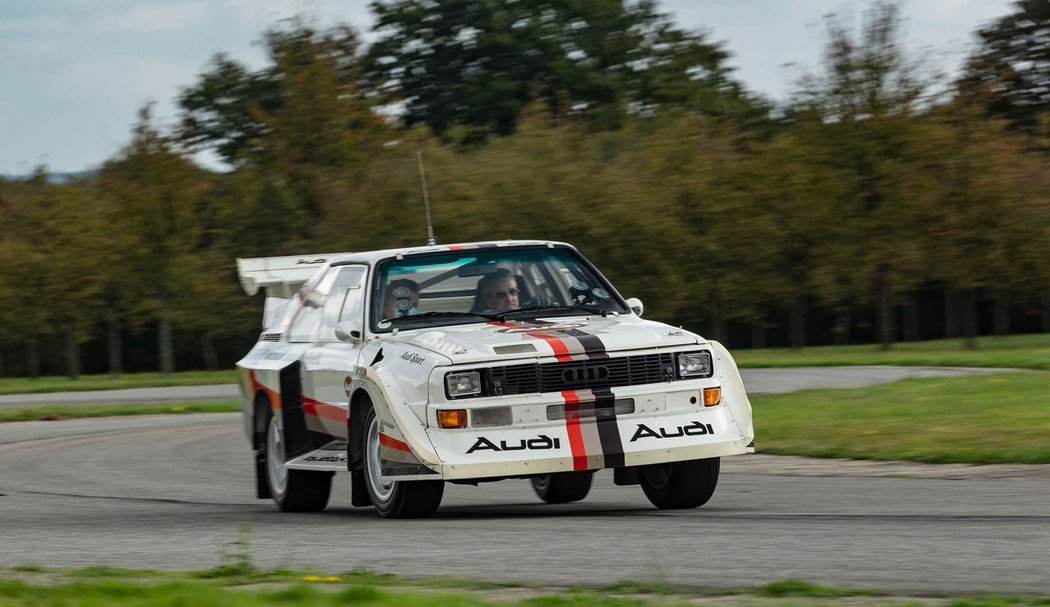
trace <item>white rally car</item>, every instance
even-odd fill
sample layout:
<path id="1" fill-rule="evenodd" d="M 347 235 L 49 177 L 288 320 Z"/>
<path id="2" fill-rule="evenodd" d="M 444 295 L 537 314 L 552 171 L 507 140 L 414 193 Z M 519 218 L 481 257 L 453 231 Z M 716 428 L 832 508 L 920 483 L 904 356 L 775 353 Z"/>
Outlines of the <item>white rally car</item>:
<path id="1" fill-rule="evenodd" d="M 542 241 L 502 241 L 338 254 L 238 259 L 239 278 L 249 296 L 265 289 L 264 329 L 256 346 L 238 363 L 244 427 L 253 449 L 258 498 L 272 498 L 283 511 L 316 511 L 326 507 L 334 473 L 349 471 L 353 506 L 373 506 L 384 517 L 422 517 L 437 511 L 446 482 L 474 484 L 507 478 L 530 479 L 539 498 L 551 504 L 584 499 L 596 470 L 612 467 L 616 485 L 640 484 L 647 498 L 658 508 L 692 508 L 709 500 L 718 481 L 720 457 L 755 451 L 751 408 L 733 358 L 720 344 L 684 330 L 641 318 L 642 303 L 624 298 L 572 245 Z"/>

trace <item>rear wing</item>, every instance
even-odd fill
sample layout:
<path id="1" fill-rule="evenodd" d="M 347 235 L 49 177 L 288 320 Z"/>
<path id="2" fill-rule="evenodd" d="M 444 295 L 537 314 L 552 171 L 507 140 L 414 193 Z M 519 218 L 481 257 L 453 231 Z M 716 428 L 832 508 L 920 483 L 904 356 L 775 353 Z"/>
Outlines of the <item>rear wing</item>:
<path id="1" fill-rule="evenodd" d="M 312 277 L 315 272 L 329 260 L 342 253 L 257 258 L 237 258 L 238 278 L 245 293 L 250 296 L 258 293 L 260 289 L 265 289 L 266 299 L 264 307 L 263 328 L 270 328 L 279 317 L 281 311 L 299 288 Z"/>

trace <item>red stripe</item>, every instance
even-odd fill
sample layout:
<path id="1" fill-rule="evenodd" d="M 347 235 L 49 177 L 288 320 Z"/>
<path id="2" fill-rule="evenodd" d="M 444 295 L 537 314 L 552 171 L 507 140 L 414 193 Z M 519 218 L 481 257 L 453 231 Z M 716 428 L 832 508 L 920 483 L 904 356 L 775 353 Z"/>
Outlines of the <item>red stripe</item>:
<path id="1" fill-rule="evenodd" d="M 272 409 L 276 410 L 280 410 L 280 398 L 278 393 L 270 389 L 257 380 L 253 369 L 249 369 L 249 378 L 251 382 L 253 394 L 261 390 L 266 394 L 270 403 Z"/>
<path id="2" fill-rule="evenodd" d="M 562 396 L 565 400 L 565 413 L 566 427 L 571 451 L 573 456 L 574 471 L 588 470 L 586 450 L 580 427 L 578 412 L 578 406 L 580 399 L 576 392 L 571 390 L 562 391 Z"/>
<path id="3" fill-rule="evenodd" d="M 303 399 L 303 409 L 306 414 L 333 420 L 342 423 L 347 422 L 347 415 L 346 411 L 337 406 L 326 403 L 304 396 Z"/>
<path id="4" fill-rule="evenodd" d="M 465 249 L 464 248 L 463 246 L 454 245 L 448 247 L 448 250 L 453 250 L 453 251 Z"/>
<path id="5" fill-rule="evenodd" d="M 405 452 L 411 453 L 411 450 L 407 444 L 382 433 L 379 433 L 379 440 L 381 445 L 387 446 Z"/>
<path id="6" fill-rule="evenodd" d="M 567 347 L 562 340 L 539 331 L 528 332 L 527 335 L 541 339 L 547 342 L 553 350 L 557 360 L 560 362 L 564 362 L 572 360 L 571 356 L 568 353 Z"/>

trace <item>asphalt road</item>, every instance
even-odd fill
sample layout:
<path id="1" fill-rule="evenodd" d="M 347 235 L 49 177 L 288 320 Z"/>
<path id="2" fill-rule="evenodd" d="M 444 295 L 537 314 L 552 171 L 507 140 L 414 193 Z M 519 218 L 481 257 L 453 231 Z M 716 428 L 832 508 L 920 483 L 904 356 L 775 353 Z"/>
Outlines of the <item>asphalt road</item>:
<path id="1" fill-rule="evenodd" d="M 849 367 L 824 367 L 781 369 L 742 369 L 741 374 L 749 393 L 779 393 L 805 389 L 858 387 L 895 381 L 911 377 L 950 377 L 985 372 L 1003 372 L 1003 369 L 985 369 L 928 367 L 853 366 Z M 0 406 L 18 407 L 55 404 L 70 405 L 112 403 L 149 403 L 229 400 L 238 398 L 238 387 L 235 383 L 206 386 L 193 386 L 110 390 L 0 395 Z"/>
<path id="2" fill-rule="evenodd" d="M 365 509 L 350 509 L 346 477 L 340 477 L 330 509 L 318 514 L 281 514 L 267 501 L 253 499 L 250 456 L 236 414 L 201 414 L 0 424 L 0 566 L 34 564 L 64 568 L 104 564 L 123 567 L 171 569 L 213 567 L 244 525 L 250 526 L 250 548 L 257 567 L 310 566 L 333 573 L 360 567 L 407 576 L 448 576 L 572 585 L 609 583 L 624 579 L 655 579 L 705 588 L 742 587 L 790 578 L 900 593 L 1049 592 L 1050 584 L 1050 466 L 951 467 L 823 461 L 757 456 L 726 458 L 718 491 L 706 507 L 687 511 L 656 511 L 636 487 L 614 487 L 609 473 L 599 473 L 590 497 L 579 503 L 553 507 L 539 502 L 526 481 L 506 481 L 474 487 L 448 486 L 442 508 L 433 519 L 390 522 Z"/>

